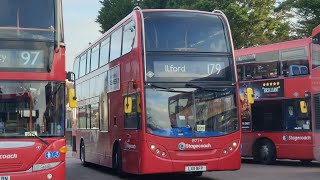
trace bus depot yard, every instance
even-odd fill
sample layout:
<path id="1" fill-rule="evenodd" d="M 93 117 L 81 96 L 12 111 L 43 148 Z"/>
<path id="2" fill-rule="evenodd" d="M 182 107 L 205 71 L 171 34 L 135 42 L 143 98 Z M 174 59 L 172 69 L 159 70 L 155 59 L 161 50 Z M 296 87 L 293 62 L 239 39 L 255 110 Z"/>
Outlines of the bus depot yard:
<path id="1" fill-rule="evenodd" d="M 207 172 L 203 173 L 202 177 L 195 178 L 189 174 L 179 173 L 181 174 L 167 174 L 145 175 L 142 176 L 138 175 L 127 175 L 121 178 L 114 174 L 110 168 L 106 168 L 98 165 L 90 164 L 86 167 L 82 166 L 78 159 L 72 157 L 71 152 L 67 155 L 66 166 L 66 180 L 73 180 L 75 179 L 80 180 L 85 180 L 89 179 L 96 180 L 103 180 L 107 179 L 114 180 L 126 179 L 139 180 L 147 180 L 151 179 L 156 180 L 160 180 L 164 179 L 168 180 L 187 179 L 220 180 L 235 180 L 233 179 L 242 180 L 268 180 L 272 179 L 287 180 L 318 180 L 320 173 L 320 165 L 318 162 L 314 162 L 308 165 L 303 164 L 299 161 L 293 160 L 282 160 L 278 161 L 272 166 L 268 165 L 264 165 L 257 163 L 253 162 L 252 158 L 247 158 L 242 160 L 241 169 L 237 171 L 219 171 Z"/>
<path id="2" fill-rule="evenodd" d="M 221 10 L 208 11 L 177 9 L 141 9 L 138 5 L 97 39 L 74 57 L 73 72 L 66 72 L 66 48 L 63 23 L 62 0 L 0 0 L 0 23 L 0 180 L 111 179 L 127 178 L 132 179 L 150 178 L 187 179 L 197 178 L 210 179 L 319 179 L 320 139 L 320 25 L 314 28 L 310 37 L 260 46 L 235 50 L 229 20 Z M 66 134 L 66 116 L 72 120 L 71 146 L 68 152 Z"/>

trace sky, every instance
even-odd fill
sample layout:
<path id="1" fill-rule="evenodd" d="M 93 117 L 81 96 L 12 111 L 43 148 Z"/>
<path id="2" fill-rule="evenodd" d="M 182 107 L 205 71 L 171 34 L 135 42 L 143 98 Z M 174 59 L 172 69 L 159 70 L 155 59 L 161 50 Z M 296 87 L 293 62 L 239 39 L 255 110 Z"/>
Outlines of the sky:
<path id="1" fill-rule="evenodd" d="M 64 29 L 65 36 L 66 52 L 66 65 L 67 71 L 72 71 L 73 66 L 73 62 L 76 55 L 89 45 L 89 42 L 93 42 L 97 40 L 102 34 L 99 32 L 100 28 L 99 24 L 95 22 L 98 15 L 98 11 L 99 11 L 101 7 L 101 3 L 97 0 L 63 0 Z"/>

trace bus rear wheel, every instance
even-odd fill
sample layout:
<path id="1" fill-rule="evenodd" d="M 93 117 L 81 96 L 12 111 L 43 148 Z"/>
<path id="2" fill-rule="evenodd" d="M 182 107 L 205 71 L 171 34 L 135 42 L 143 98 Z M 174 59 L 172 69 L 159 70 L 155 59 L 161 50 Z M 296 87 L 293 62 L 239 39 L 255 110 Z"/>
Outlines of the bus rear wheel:
<path id="1" fill-rule="evenodd" d="M 276 159 L 276 149 L 274 145 L 271 141 L 266 139 L 262 139 L 262 140 L 257 141 L 254 146 L 253 151 L 253 155 L 254 161 L 260 162 L 260 163 L 268 165 L 273 164 L 275 163 Z"/>
<path id="2" fill-rule="evenodd" d="M 81 141 L 80 146 L 80 157 L 81 163 L 85 168 L 87 165 L 87 163 L 85 159 L 85 146 L 83 142 L 84 141 Z"/>
<path id="3" fill-rule="evenodd" d="M 308 166 L 312 164 L 312 160 L 300 160 L 301 164 L 305 166 Z"/>

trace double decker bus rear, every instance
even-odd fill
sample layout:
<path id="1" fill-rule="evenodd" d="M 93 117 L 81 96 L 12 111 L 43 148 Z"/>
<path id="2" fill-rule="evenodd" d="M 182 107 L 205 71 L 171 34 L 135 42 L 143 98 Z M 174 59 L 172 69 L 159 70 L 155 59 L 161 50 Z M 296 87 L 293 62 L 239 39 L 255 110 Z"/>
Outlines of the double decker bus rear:
<path id="1" fill-rule="evenodd" d="M 61 180 L 65 179 L 65 155 L 66 151 L 65 130 L 65 81 L 66 77 L 65 66 L 65 49 L 63 44 L 62 9 L 61 0 L 0 0 L 0 7 L 0 115 L 0 179 L 4 180 L 43 179 L 57 179 Z"/>
<path id="2" fill-rule="evenodd" d="M 79 106 L 77 114 L 77 126 L 73 132 L 73 155 L 81 159 L 84 165 L 89 162 L 111 167 L 117 172 L 123 172 L 139 174 L 187 172 L 199 176 L 205 171 L 224 170 L 236 170 L 240 168 L 240 126 L 238 118 L 238 112 L 237 84 L 231 34 L 226 17 L 220 12 L 208 12 L 184 10 L 144 10 L 136 9 L 130 14 L 79 55 L 75 60 L 74 71 L 78 72 L 77 89 L 79 96 Z"/>
<path id="3" fill-rule="evenodd" d="M 319 66 L 319 26 L 318 31 L 314 30 L 313 38 L 309 38 L 261 46 L 236 50 L 236 58 L 240 90 L 242 126 L 242 155 L 246 157 L 253 157 L 254 160 L 265 164 L 273 164 L 277 158 L 299 160 L 303 162 L 309 162 L 315 159 L 319 161 L 319 112 L 319 79 L 320 75 Z"/>

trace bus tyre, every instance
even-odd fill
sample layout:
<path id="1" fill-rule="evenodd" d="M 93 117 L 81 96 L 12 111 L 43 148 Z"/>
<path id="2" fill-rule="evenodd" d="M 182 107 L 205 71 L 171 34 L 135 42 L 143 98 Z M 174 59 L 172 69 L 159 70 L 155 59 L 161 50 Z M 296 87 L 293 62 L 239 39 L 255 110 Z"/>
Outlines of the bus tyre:
<path id="1" fill-rule="evenodd" d="M 262 140 L 257 141 L 254 146 L 253 151 L 253 155 L 254 161 L 259 162 L 263 164 L 270 165 L 270 164 L 274 164 L 276 160 L 276 149 L 274 145 L 271 141 L 266 139 L 262 139 Z"/>
<path id="2" fill-rule="evenodd" d="M 116 147 L 113 154 L 113 168 L 114 174 L 115 172 L 118 176 L 123 177 L 122 164 L 122 157 L 121 153 L 120 146 L 116 146 Z"/>
<path id="3" fill-rule="evenodd" d="M 199 172 L 201 171 L 197 172 L 192 172 L 192 176 L 197 177 L 198 177 L 202 176 L 203 172 Z"/>
<path id="4" fill-rule="evenodd" d="M 308 166 L 312 164 L 312 160 L 300 160 L 302 165 L 304 166 Z"/>
<path id="5" fill-rule="evenodd" d="M 85 146 L 83 142 L 84 141 L 81 141 L 80 148 L 80 157 L 81 163 L 85 168 L 87 166 L 87 162 L 85 160 Z"/>

